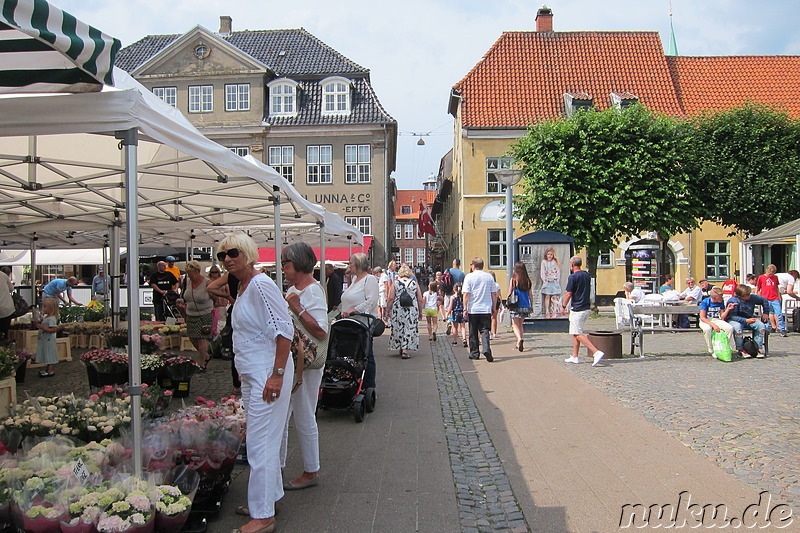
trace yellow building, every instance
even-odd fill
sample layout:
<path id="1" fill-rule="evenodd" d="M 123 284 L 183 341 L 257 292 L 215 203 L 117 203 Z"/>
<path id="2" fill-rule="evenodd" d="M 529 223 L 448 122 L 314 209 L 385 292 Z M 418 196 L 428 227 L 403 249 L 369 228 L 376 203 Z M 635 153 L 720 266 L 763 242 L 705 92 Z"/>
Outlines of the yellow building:
<path id="1" fill-rule="evenodd" d="M 702 110 L 731 108 L 749 101 L 783 105 L 792 116 L 800 116 L 800 99 L 785 78 L 797 79 L 800 74 L 800 57 L 682 57 L 665 55 L 658 32 L 553 32 L 553 11 L 543 6 L 536 15 L 536 32 L 504 32 L 469 73 L 452 88 L 448 110 L 455 119 L 453 151 L 446 156 L 440 168 L 440 180 L 451 180 L 452 189 L 441 209 L 440 228 L 448 254 L 468 263 L 474 256 L 484 257 L 488 270 L 495 273 L 505 294 L 506 272 L 505 188 L 498 182 L 497 171 L 514 166 L 508 155 L 509 147 L 525 134 L 528 124 L 567 116 L 581 108 L 592 107 L 599 110 L 640 102 L 652 110 L 672 116 L 689 116 Z M 656 235 L 630 236 L 615 249 L 602 254 L 598 263 L 596 294 L 599 304 L 607 303 L 618 292 L 625 281 L 633 280 L 645 288 L 657 289 L 666 273 L 674 275 L 680 290 L 688 276 L 719 284 L 738 271 L 740 276 L 762 268 L 762 264 L 741 265 L 740 244 L 745 235 L 730 236 L 731 229 L 705 222 L 698 230 L 659 242 Z M 770 258 L 784 271 L 793 250 L 780 257 Z M 515 239 L 525 234 L 515 221 Z M 769 91 L 763 91 L 765 80 L 775 80 Z M 648 263 L 654 255 L 658 268 Z"/>

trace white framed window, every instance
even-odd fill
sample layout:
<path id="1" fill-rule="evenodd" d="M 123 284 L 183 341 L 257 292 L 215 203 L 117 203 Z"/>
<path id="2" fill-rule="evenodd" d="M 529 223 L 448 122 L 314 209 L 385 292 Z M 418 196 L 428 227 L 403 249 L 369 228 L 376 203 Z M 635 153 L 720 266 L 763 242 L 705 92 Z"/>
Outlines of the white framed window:
<path id="1" fill-rule="evenodd" d="M 332 182 L 332 145 L 309 145 L 307 148 L 307 184 L 320 184 Z"/>
<path id="2" fill-rule="evenodd" d="M 201 86 L 189 86 L 189 113 L 200 113 L 213 112 L 213 85 L 203 85 Z"/>
<path id="3" fill-rule="evenodd" d="M 153 87 L 153 94 L 158 97 L 163 101 L 173 107 L 177 107 L 177 87 Z"/>
<path id="4" fill-rule="evenodd" d="M 296 82 L 285 78 L 279 78 L 267 84 L 269 91 L 269 116 L 294 116 L 297 112 L 297 106 L 298 86 Z"/>
<path id="5" fill-rule="evenodd" d="M 331 77 L 322 81 L 322 115 L 350 114 L 350 90 L 351 82 L 345 78 L 339 77 Z"/>
<path id="6" fill-rule="evenodd" d="M 402 239 L 402 225 L 400 224 L 396 224 L 395 227 L 395 239 L 398 240 Z"/>
<path id="7" fill-rule="evenodd" d="M 413 260 L 414 248 L 405 248 L 404 251 L 404 262 L 408 264 L 408 265 L 412 265 L 413 264 Z"/>
<path id="8" fill-rule="evenodd" d="M 290 183 L 294 184 L 294 146 L 269 146 L 269 165 L 281 174 Z"/>
<path id="9" fill-rule="evenodd" d="M 246 111 L 250 109 L 250 84 L 225 84 L 225 111 Z"/>
<path id="10" fill-rule="evenodd" d="M 410 205 L 402 205 L 400 208 L 400 214 L 403 215 L 411 215 L 412 213 L 412 206 Z"/>
<path id="11" fill-rule="evenodd" d="M 371 158 L 370 154 L 371 150 L 369 143 L 362 145 L 345 145 L 345 183 L 369 183 L 371 178 L 371 173 L 370 166 Z"/>
<path id="12" fill-rule="evenodd" d="M 497 177 L 496 170 L 512 169 L 514 160 L 510 157 L 486 157 L 486 181 L 487 193 L 494 194 L 505 193 L 506 187 L 500 183 Z"/>
<path id="13" fill-rule="evenodd" d="M 720 280 L 727 280 L 730 276 L 730 241 L 726 240 L 718 241 L 705 241 L 706 252 L 705 257 L 706 261 L 705 276 L 707 279 Z"/>
<path id="14" fill-rule="evenodd" d="M 417 248 L 417 257 L 416 264 L 421 265 L 425 265 L 426 263 L 426 249 L 424 248 Z"/>
<path id="15" fill-rule="evenodd" d="M 614 250 L 604 250 L 599 253 L 597 267 L 600 268 L 614 268 Z"/>
<path id="16" fill-rule="evenodd" d="M 344 218 L 345 222 L 357 228 L 365 235 L 372 235 L 371 228 L 371 216 L 350 216 Z"/>
<path id="17" fill-rule="evenodd" d="M 237 155 L 241 157 L 245 157 L 249 155 L 250 151 L 249 147 L 245 146 L 240 146 L 236 147 L 230 147 L 230 150 Z"/>
<path id="18" fill-rule="evenodd" d="M 506 267 L 507 256 L 506 247 L 506 231 L 498 229 L 493 230 L 491 228 L 488 232 L 488 269 L 505 269 Z"/>
<path id="19" fill-rule="evenodd" d="M 404 239 L 414 239 L 414 225 L 412 224 L 405 224 L 404 227 Z"/>

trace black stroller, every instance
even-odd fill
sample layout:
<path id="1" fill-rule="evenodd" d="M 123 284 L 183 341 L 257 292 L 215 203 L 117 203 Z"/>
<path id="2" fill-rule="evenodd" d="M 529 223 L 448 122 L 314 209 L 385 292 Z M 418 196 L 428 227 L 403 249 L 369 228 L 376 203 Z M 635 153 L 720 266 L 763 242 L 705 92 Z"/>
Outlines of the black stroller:
<path id="1" fill-rule="evenodd" d="M 366 413 L 374 410 L 376 399 L 375 388 L 362 389 L 367 363 L 367 357 L 372 348 L 372 337 L 382 334 L 384 323 L 370 314 L 360 314 L 335 321 L 330 325 L 328 352 L 321 384 L 318 404 L 318 408 L 353 409 L 354 420 L 359 423 L 363 421 Z"/>
<path id="2" fill-rule="evenodd" d="M 182 317 L 182 314 L 179 307 L 177 306 L 177 302 L 180 297 L 176 291 L 172 290 L 168 290 L 162 300 L 164 317 L 168 319 L 171 318 L 177 320 Z"/>

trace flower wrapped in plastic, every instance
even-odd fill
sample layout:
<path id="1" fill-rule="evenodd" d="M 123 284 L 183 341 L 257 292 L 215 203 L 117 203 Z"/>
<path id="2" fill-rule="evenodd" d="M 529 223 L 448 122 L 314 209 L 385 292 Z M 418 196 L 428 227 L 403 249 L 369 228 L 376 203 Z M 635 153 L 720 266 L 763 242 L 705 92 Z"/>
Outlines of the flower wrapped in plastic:
<path id="1" fill-rule="evenodd" d="M 134 477 L 129 477 L 121 482 L 113 485 L 109 490 L 117 491 L 113 494 L 110 494 L 106 501 L 113 500 L 100 515 L 97 522 L 97 530 L 102 533 L 117 533 L 152 532 L 155 518 L 154 507 L 149 495 L 154 491 L 147 481 Z M 115 498 L 121 494 L 121 497 Z"/>
<path id="2" fill-rule="evenodd" d="M 165 357 L 164 363 L 172 380 L 177 381 L 188 381 L 200 367 L 193 359 L 179 355 L 167 353 L 164 357 Z"/>
<path id="3" fill-rule="evenodd" d="M 60 529 L 60 521 L 66 517 L 67 508 L 63 494 L 69 470 L 64 468 L 63 454 L 66 444 L 57 440 L 38 444 L 29 450 L 25 459 L 18 464 L 17 477 L 13 482 L 15 489 L 12 494 L 12 516 L 18 527 L 33 533 L 58 533 Z"/>
<path id="4" fill-rule="evenodd" d="M 86 352 L 80 356 L 81 361 L 88 365 L 92 365 L 98 372 L 106 373 L 127 372 L 129 361 L 128 354 L 114 351 L 107 349 L 94 349 Z"/>
<path id="5" fill-rule="evenodd" d="M 151 353 L 156 350 L 162 345 L 163 339 L 160 335 L 155 333 L 151 334 L 141 334 L 141 349 L 142 353 Z"/>
<path id="6" fill-rule="evenodd" d="M 163 484 L 159 485 L 154 493 L 157 498 L 154 498 L 156 509 L 156 530 L 161 531 L 180 531 L 185 524 L 191 510 L 192 503 L 199 484 L 200 478 L 196 472 L 184 466 L 178 466 L 168 473 Z"/>

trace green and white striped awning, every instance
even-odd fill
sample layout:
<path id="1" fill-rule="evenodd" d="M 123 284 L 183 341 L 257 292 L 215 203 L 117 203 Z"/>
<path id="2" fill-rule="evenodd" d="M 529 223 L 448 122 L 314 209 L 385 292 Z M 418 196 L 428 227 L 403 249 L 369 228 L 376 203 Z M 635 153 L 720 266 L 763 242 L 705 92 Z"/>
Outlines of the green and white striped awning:
<path id="1" fill-rule="evenodd" d="M 120 41 L 108 36 L 43 0 L 0 0 L 0 93 L 47 92 L 81 92 L 100 91 L 103 85 L 113 85 L 112 71 L 115 57 L 121 46 Z"/>

